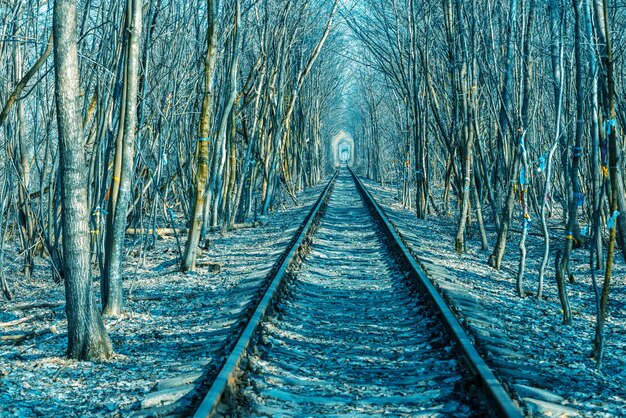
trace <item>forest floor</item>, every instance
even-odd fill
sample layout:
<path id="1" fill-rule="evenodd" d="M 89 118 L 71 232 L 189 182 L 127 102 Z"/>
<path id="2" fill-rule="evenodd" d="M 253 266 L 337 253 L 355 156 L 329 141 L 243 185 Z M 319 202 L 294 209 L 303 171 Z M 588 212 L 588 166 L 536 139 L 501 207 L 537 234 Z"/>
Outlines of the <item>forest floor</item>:
<path id="1" fill-rule="evenodd" d="M 205 367 L 218 360 L 215 350 L 197 349 L 197 338 L 211 326 L 220 327 L 215 319 L 259 265 L 268 270 L 289 237 L 289 231 L 301 221 L 321 190 L 322 185 L 300 194 L 298 206 L 288 200 L 285 208 L 262 219 L 260 227 L 210 234 L 211 246 L 202 256 L 203 266 L 195 275 L 178 273 L 176 242 L 172 236 L 160 240 L 144 259 L 131 248 L 125 264 L 125 288 L 131 297 L 121 318 L 104 319 L 116 353 L 112 360 L 104 362 L 77 362 L 64 358 L 67 340 L 62 287 L 51 280 L 47 260 L 39 260 L 33 277 L 27 282 L 20 271 L 20 258 L 7 247 L 7 273 L 15 298 L 10 302 L 0 301 L 0 416 L 17 417 L 44 416 L 129 416 L 137 412 L 159 381 Z M 561 309 L 554 281 L 554 252 L 563 242 L 554 241 L 542 300 L 530 296 L 522 299 L 516 296 L 515 279 L 517 272 L 519 234 L 512 234 L 501 271 L 487 267 L 488 252 L 481 251 L 477 232 L 471 229 L 466 252 L 460 256 L 453 251 L 456 224 L 453 217 L 434 217 L 418 222 L 410 211 L 401 208 L 392 190 L 367 183 L 396 222 L 419 237 L 416 252 L 426 254 L 458 277 L 459 283 L 494 320 L 501 333 L 506 334 L 531 366 L 542 371 L 548 390 L 563 398 L 561 403 L 584 416 L 626 416 L 626 267 L 620 256 L 616 264 L 606 331 L 606 352 L 602 372 L 596 372 L 589 356 L 595 323 L 594 295 L 587 264 L 588 251 L 580 250 L 573 252 L 572 269 L 577 282 L 567 286 L 574 315 L 572 326 L 561 326 Z M 527 244 L 529 252 L 525 288 L 534 292 L 543 247 L 541 238 L 531 235 Z M 550 231 L 556 236 L 562 236 L 562 227 L 553 221 Z M 9 346 L 9 338 L 28 337 L 21 343 Z M 550 412 L 534 409 L 534 415 L 550 416 Z M 214 272 L 211 263 L 220 263 L 220 272 Z M 43 303 L 49 305 L 27 309 L 23 307 Z M 489 232 L 490 245 L 495 242 L 494 233 Z M 93 288 L 99 293 L 97 281 Z"/>

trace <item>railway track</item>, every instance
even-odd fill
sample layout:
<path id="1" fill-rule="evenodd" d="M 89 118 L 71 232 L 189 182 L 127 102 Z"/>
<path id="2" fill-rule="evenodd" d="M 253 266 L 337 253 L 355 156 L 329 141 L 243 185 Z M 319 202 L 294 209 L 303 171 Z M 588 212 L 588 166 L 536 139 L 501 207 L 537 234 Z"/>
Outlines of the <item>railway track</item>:
<path id="1" fill-rule="evenodd" d="M 342 169 L 323 195 L 305 223 L 242 334 L 197 410 L 195 416 L 320 416 L 390 414 L 394 416 L 522 416 L 472 346 L 458 323 L 406 249 L 376 204 L 347 169 Z"/>

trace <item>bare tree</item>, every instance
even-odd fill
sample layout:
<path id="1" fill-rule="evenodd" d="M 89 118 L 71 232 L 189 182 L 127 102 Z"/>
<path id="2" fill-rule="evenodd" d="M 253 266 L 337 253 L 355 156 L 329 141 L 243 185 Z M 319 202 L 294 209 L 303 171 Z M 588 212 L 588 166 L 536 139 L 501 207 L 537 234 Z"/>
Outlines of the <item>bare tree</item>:
<path id="1" fill-rule="evenodd" d="M 54 6 L 53 28 L 55 41 L 54 46 L 55 68 L 55 89 L 60 156 L 63 241 L 63 268 L 65 281 L 66 311 L 68 322 L 68 357 L 84 360 L 106 359 L 112 355 L 112 346 L 95 303 L 91 279 L 89 248 L 89 213 L 87 205 L 87 185 L 83 149 L 82 126 L 78 101 L 79 91 L 78 57 L 76 41 L 76 2 L 72 0 L 56 0 Z"/>
<path id="2" fill-rule="evenodd" d="M 215 141 L 215 137 L 211 137 L 210 127 L 213 109 L 214 95 L 214 76 L 217 51 L 217 28 L 216 1 L 208 0 L 206 4 L 207 10 L 207 27 L 206 43 L 207 47 L 204 62 L 204 92 L 202 102 L 201 115 L 198 132 L 197 169 L 194 181 L 194 192 L 193 211 L 190 225 L 190 229 L 181 266 L 181 271 L 191 271 L 195 270 L 197 251 L 203 226 L 206 199 L 205 192 L 209 171 L 209 148 L 211 140 Z"/>
<path id="3" fill-rule="evenodd" d="M 127 25 L 125 33 L 127 38 L 124 71 L 125 89 L 123 139 L 117 146 L 121 146 L 121 165 L 118 194 L 113 213 L 111 227 L 107 232 L 107 237 L 105 257 L 105 269 L 101 281 L 103 311 L 104 315 L 120 315 L 123 305 L 122 266 L 125 235 L 127 224 L 127 210 L 132 197 L 132 185 L 133 179 L 137 118 L 137 109 L 139 89 L 139 74 L 140 40 L 142 28 L 142 3 L 138 0 L 127 0 L 126 9 L 126 19 Z"/>

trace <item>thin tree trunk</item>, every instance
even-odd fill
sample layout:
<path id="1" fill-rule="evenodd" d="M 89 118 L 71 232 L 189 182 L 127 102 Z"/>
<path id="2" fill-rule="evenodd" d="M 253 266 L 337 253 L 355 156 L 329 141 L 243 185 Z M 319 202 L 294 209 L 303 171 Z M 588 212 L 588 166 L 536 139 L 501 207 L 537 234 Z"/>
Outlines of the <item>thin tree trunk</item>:
<path id="1" fill-rule="evenodd" d="M 523 64 L 522 99 L 520 129 L 522 130 L 520 140 L 521 163 L 520 180 L 520 189 L 522 204 L 523 215 L 522 226 L 522 234 L 519 245 L 520 257 L 517 279 L 517 290 L 519 298 L 525 296 L 523 285 L 525 273 L 526 253 L 526 240 L 531 220 L 528 201 L 528 188 L 530 183 L 529 178 L 531 173 L 529 169 L 526 141 L 532 135 L 528 135 L 531 88 L 531 83 L 533 64 L 530 48 L 534 24 L 535 6 L 535 0 L 530 0 L 526 27 L 524 35 L 523 52 L 524 66 Z"/>
<path id="2" fill-rule="evenodd" d="M 51 32 L 47 42 L 46 47 L 42 54 L 28 72 L 22 77 L 5 103 L 0 114 L 0 126 L 2 126 L 8 116 L 11 109 L 19 98 L 22 91 L 26 85 L 45 63 L 53 50 L 53 32 Z"/>
<path id="3" fill-rule="evenodd" d="M 0 288 L 2 292 L 7 300 L 12 300 L 13 296 L 4 273 L 4 247 L 6 234 L 5 233 L 5 221 L 4 216 L 9 198 L 9 180 L 5 175 L 5 179 L 0 197 Z"/>
<path id="4" fill-rule="evenodd" d="M 138 100 L 140 41 L 142 26 L 142 3 L 138 0 L 127 0 L 127 28 L 125 32 L 128 38 L 125 68 L 126 91 L 125 112 L 122 147 L 122 161 L 120 175 L 120 185 L 114 213 L 112 227 L 107 236 L 105 259 L 105 268 L 101 283 L 102 293 L 103 314 L 115 316 L 120 314 L 123 307 L 122 265 L 128 206 L 131 200 L 137 123 L 137 104 Z"/>
<path id="5" fill-rule="evenodd" d="M 496 244 L 493 251 L 488 260 L 490 266 L 499 270 L 501 265 L 501 261 L 506 248 L 509 226 L 511 220 L 514 198 L 514 184 L 512 180 L 504 177 L 508 174 L 515 176 L 518 171 L 518 153 L 514 151 L 513 160 L 510 167 L 508 163 L 508 157 L 505 151 L 507 134 L 509 129 L 508 122 L 509 105 L 511 98 L 511 86 L 513 74 L 515 39 L 515 25 L 517 14 L 517 0 L 509 0 L 509 36 L 507 46 L 506 65 L 502 87 L 501 104 L 499 115 L 499 124 L 497 132 L 497 155 L 494 172 L 496 177 L 494 182 L 497 187 L 496 192 L 496 201 L 501 202 L 501 189 L 508 190 L 506 201 L 503 207 L 501 216 L 500 227 L 498 231 Z"/>
<path id="6" fill-rule="evenodd" d="M 474 185 L 472 194 L 474 199 L 474 205 L 476 209 L 476 214 L 478 222 L 479 229 L 481 241 L 481 250 L 486 251 L 489 249 L 487 236 L 484 224 L 482 209 L 482 204 L 479 193 L 476 178 L 476 174 L 475 172 L 472 174 L 473 178 L 473 183 Z"/>
<path id="7" fill-rule="evenodd" d="M 556 11 L 557 5 L 555 0 L 552 0 L 551 7 L 552 30 L 553 36 L 558 38 L 554 40 L 554 52 L 558 57 L 558 62 L 554 61 L 553 67 L 555 81 L 557 85 L 556 90 L 556 97 L 557 105 L 555 139 L 548 156 L 544 192 L 541 213 L 541 221 L 544 234 L 544 255 L 540 269 L 539 276 L 538 293 L 537 297 L 541 299 L 543 296 L 543 288 L 545 272 L 549 259 L 550 243 L 546 220 L 546 212 L 548 201 L 551 197 L 551 191 L 552 161 L 560 140 L 562 133 L 562 124 L 561 122 L 563 110 L 564 82 L 563 67 L 564 69 L 564 52 L 563 31 L 564 9 L 558 17 Z M 565 286 L 565 281 L 560 281 L 558 275 L 556 278 L 559 297 L 562 306 L 563 318 L 563 324 L 571 324 L 571 309 Z M 560 261 L 559 259 L 555 265 L 558 266 Z"/>
<path id="8" fill-rule="evenodd" d="M 217 52 L 217 19 L 216 0 L 207 0 L 207 20 L 208 24 L 207 35 L 207 50 L 204 63 L 204 92 L 198 134 L 197 170 L 194 181 L 194 201 L 189 233 L 180 269 L 184 272 L 195 271 L 198 247 L 204 219 L 205 191 L 208 177 L 209 153 L 210 140 L 215 138 L 210 138 L 210 126 L 212 117 L 214 97 L 214 86 L 213 82 Z"/>
<path id="9" fill-rule="evenodd" d="M 604 351 L 604 325 L 606 321 L 616 240 L 616 235 L 619 221 L 618 202 L 618 155 L 616 118 L 615 99 L 615 88 L 613 76 L 614 72 L 614 60 L 612 48 L 612 39 L 610 30 L 607 0 L 603 0 L 603 15 L 599 18 L 604 20 L 605 34 L 605 49 L 603 57 L 607 80 L 606 79 L 608 102 L 607 112 L 609 119 L 605 121 L 606 127 L 605 131 L 608 143 L 608 166 L 610 182 L 610 189 L 609 204 L 610 208 L 609 234 L 606 265 L 602 289 L 600 311 L 601 321 L 597 324 L 594 351 L 597 369 L 601 369 Z"/>
<path id="10" fill-rule="evenodd" d="M 35 228 L 33 216 L 30 206 L 30 157 L 31 153 L 27 138 L 23 101 L 17 101 L 17 130 L 16 132 L 18 144 L 19 178 L 18 184 L 19 184 L 17 196 L 18 202 L 18 216 L 20 229 L 21 245 L 21 251 L 24 255 L 23 270 L 26 279 L 30 279 L 34 260 L 34 248 Z M 14 68 L 16 79 L 22 79 L 22 51 L 20 46 L 16 44 L 14 52 Z M 19 35 L 16 28 L 15 37 Z"/>
<path id="11" fill-rule="evenodd" d="M 523 285 L 525 272 L 526 254 L 526 239 L 528 234 L 528 230 L 530 222 L 530 218 L 528 206 L 527 180 L 525 177 L 529 175 L 527 154 L 525 142 L 526 130 L 523 131 L 520 139 L 521 157 L 520 188 L 522 196 L 523 224 L 519 246 L 520 254 L 520 258 L 516 283 L 517 291 L 519 297 L 524 297 L 525 295 Z"/>
<path id="12" fill-rule="evenodd" d="M 572 186 L 572 196 L 570 196 L 568 204 L 568 212 L 565 238 L 564 242 L 562 256 L 556 272 L 557 282 L 561 283 L 565 283 L 565 279 L 570 270 L 570 262 L 573 243 L 576 238 L 578 209 L 579 201 L 582 197 L 578 179 L 578 169 L 582 151 L 583 120 L 584 114 L 584 87 L 582 75 L 583 70 L 581 53 L 582 43 L 581 16 L 581 4 L 579 0 L 573 0 L 573 5 L 575 13 L 575 47 L 574 47 L 576 66 L 577 115 L 577 119 L 575 139 L 575 143 L 572 153 L 572 164 L 569 173 L 570 179 Z"/>
<path id="13" fill-rule="evenodd" d="M 595 248 L 595 258 L 590 267 L 591 269 L 598 268 L 602 263 L 603 244 L 601 232 L 600 213 L 603 176 L 602 177 L 600 166 L 600 157 L 599 153 L 600 149 L 599 128 L 598 116 L 599 112 L 598 95 L 598 69 L 595 42 L 596 38 L 593 33 L 592 25 L 591 8 L 588 0 L 583 0 L 583 4 L 585 35 L 588 47 L 587 52 L 589 59 L 589 67 L 591 82 L 590 90 L 591 96 L 591 119 L 592 123 L 591 132 L 591 171 L 593 198 L 592 206 L 591 234 L 593 242 L 591 248 Z"/>

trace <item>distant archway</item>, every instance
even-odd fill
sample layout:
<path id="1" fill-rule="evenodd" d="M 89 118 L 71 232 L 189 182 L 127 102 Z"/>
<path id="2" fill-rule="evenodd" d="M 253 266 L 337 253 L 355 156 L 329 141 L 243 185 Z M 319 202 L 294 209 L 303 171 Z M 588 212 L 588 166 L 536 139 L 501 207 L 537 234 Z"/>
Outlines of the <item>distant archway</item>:
<path id="1" fill-rule="evenodd" d="M 354 161 L 355 154 L 354 145 L 354 140 L 351 135 L 346 132 L 342 130 L 338 134 L 333 137 L 332 144 L 332 148 L 334 161 L 334 165 L 337 166 L 343 164 L 353 165 Z"/>

